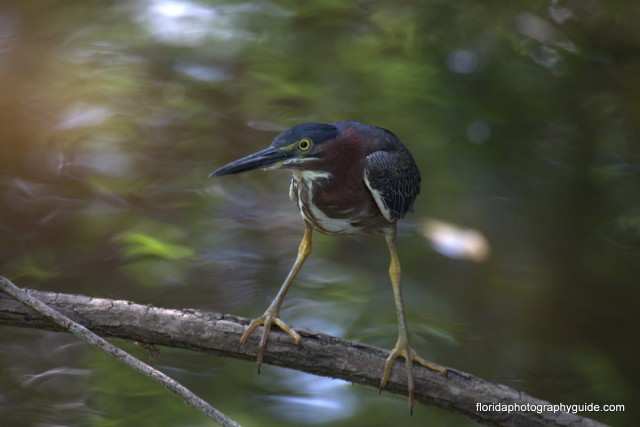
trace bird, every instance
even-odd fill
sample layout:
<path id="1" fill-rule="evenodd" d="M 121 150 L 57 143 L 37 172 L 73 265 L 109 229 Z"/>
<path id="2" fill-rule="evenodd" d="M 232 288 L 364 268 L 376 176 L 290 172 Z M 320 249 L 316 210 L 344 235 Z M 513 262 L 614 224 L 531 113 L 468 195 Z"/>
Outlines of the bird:
<path id="1" fill-rule="evenodd" d="M 411 153 L 390 130 L 353 121 L 342 121 L 329 124 L 319 123 L 298 124 L 280 133 L 268 147 L 220 167 L 208 176 L 216 177 L 254 170 L 270 170 L 283 169 L 291 172 L 289 195 L 297 207 L 304 221 L 304 234 L 294 263 L 274 299 L 262 315 L 251 322 L 240 339 L 240 346 L 245 345 L 249 337 L 259 326 L 263 327 L 257 353 L 258 374 L 262 364 L 264 352 L 272 326 L 276 326 L 289 335 L 297 346 L 301 341 L 300 335 L 279 317 L 285 296 L 301 268 L 311 253 L 313 231 L 329 234 L 371 234 L 384 236 L 390 253 L 389 273 L 398 321 L 398 339 L 385 361 L 380 383 L 380 392 L 386 387 L 394 362 L 400 357 L 404 358 L 407 381 L 409 411 L 413 412 L 414 394 L 413 361 L 445 375 L 447 368 L 421 358 L 412 347 L 404 309 L 401 288 L 401 270 L 397 247 L 397 222 L 410 212 L 420 189 L 420 173 Z"/>

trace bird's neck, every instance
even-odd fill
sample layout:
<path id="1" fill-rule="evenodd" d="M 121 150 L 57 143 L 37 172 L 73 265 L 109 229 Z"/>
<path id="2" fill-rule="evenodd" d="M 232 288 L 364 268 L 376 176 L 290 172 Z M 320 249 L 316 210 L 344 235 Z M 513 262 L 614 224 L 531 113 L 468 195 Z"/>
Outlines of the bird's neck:
<path id="1" fill-rule="evenodd" d="M 312 182 L 316 181 L 320 179 L 328 179 L 332 177 L 331 173 L 327 171 L 303 170 L 294 170 L 293 173 L 297 181 L 307 181 Z"/>

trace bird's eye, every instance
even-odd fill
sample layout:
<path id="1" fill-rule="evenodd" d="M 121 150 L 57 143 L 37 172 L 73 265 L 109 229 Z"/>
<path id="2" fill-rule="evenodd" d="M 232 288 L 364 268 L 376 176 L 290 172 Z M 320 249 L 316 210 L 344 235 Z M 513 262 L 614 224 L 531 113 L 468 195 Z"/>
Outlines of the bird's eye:
<path id="1" fill-rule="evenodd" d="M 312 144 L 310 139 L 306 138 L 304 138 L 299 141 L 298 142 L 298 147 L 299 149 L 304 151 L 309 150 Z"/>

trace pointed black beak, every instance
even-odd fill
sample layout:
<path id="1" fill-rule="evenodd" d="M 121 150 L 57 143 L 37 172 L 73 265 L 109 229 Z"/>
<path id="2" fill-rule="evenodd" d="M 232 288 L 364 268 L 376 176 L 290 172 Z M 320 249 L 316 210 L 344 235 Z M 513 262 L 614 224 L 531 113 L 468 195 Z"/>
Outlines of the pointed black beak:
<path id="1" fill-rule="evenodd" d="M 288 157 L 287 153 L 273 147 L 269 147 L 262 150 L 232 162 L 212 172 L 208 177 L 212 177 L 238 173 L 251 170 L 260 169 L 267 169 L 276 167 L 281 160 Z"/>

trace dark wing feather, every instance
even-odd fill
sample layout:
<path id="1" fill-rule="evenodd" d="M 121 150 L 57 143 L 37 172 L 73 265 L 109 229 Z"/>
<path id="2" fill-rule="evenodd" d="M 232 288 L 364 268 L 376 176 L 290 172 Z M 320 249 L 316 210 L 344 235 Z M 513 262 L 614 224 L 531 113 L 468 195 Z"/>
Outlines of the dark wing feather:
<path id="1" fill-rule="evenodd" d="M 413 203 L 419 192 L 420 182 L 420 176 L 419 171 L 409 151 L 398 141 L 401 147 L 396 146 L 394 150 L 386 151 L 375 151 L 367 157 L 367 164 L 364 171 L 365 183 L 371 192 L 378 206 L 386 219 L 392 222 L 404 217 L 406 213 L 412 210 Z"/>

